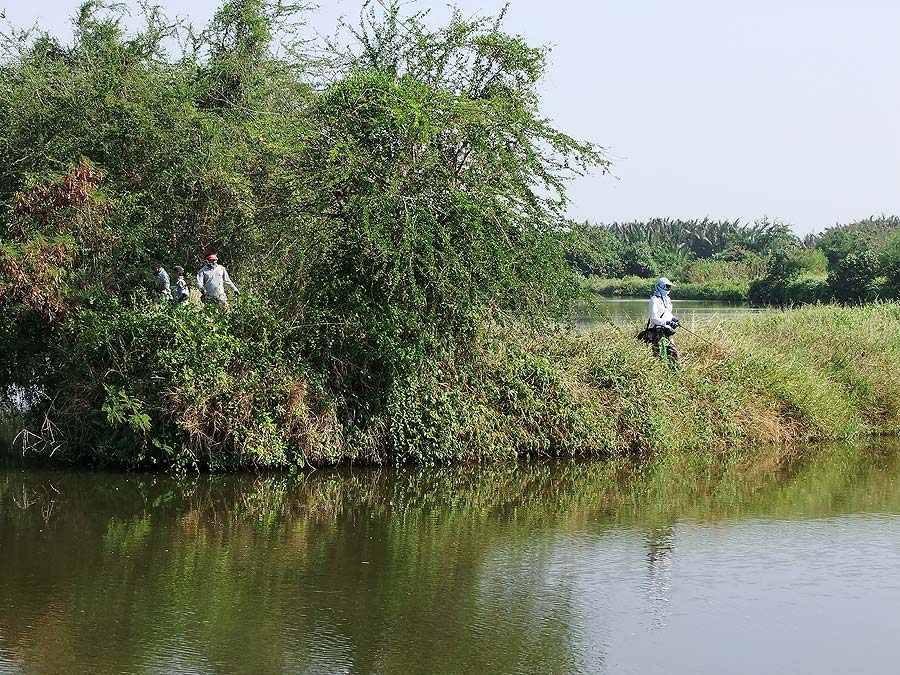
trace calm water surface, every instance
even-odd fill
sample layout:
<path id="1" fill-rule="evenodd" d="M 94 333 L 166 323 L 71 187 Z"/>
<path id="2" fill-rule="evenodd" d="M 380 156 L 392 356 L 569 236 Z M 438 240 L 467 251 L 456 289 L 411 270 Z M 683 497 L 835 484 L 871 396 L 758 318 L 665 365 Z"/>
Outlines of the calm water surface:
<path id="1" fill-rule="evenodd" d="M 645 324 L 648 317 L 648 306 L 649 298 L 613 298 L 597 297 L 593 299 L 598 310 L 583 313 L 578 316 L 577 323 L 579 329 L 585 331 L 610 322 L 620 326 L 632 324 Z M 680 318 L 682 322 L 688 325 L 699 322 L 714 321 L 737 315 L 763 311 L 759 308 L 753 308 L 748 303 L 698 300 L 683 300 L 673 297 L 674 314 Z"/>
<path id="2" fill-rule="evenodd" d="M 894 448 L 822 448 L 811 461 L 777 475 L 652 465 L 613 474 L 608 464 L 564 462 L 494 467 L 321 471 L 307 477 L 230 476 L 176 481 L 164 477 L 8 468 L 0 470 L 0 673 L 816 673 L 898 673 L 900 667 L 900 454 Z"/>

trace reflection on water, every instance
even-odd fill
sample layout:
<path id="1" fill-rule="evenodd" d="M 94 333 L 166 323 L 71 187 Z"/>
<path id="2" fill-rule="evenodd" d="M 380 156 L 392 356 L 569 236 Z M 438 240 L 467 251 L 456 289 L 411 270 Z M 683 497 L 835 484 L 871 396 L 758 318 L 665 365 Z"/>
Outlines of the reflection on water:
<path id="1" fill-rule="evenodd" d="M 597 297 L 591 300 L 595 309 L 578 315 L 576 325 L 580 331 L 588 331 L 605 324 L 612 323 L 619 326 L 645 324 L 648 318 L 648 298 L 613 298 Z M 685 324 L 718 320 L 738 315 L 763 311 L 761 308 L 752 308 L 748 303 L 699 300 L 685 300 L 673 298 L 673 312 Z"/>
<path id="2" fill-rule="evenodd" d="M 228 476 L 177 481 L 161 476 L 0 469 L 0 673 L 622 673 L 897 672 L 900 593 L 900 454 L 895 449 L 823 448 L 814 460 L 778 475 L 755 476 L 738 468 L 657 465 L 614 469 L 610 463 L 582 462 L 421 469 L 320 471 L 308 477 Z"/>
<path id="3" fill-rule="evenodd" d="M 669 599 L 672 579 L 672 569 L 675 546 L 674 528 L 670 526 L 661 528 L 651 529 L 646 532 L 647 562 L 648 579 L 646 584 L 648 600 L 648 608 L 652 618 L 652 627 L 656 628 L 665 625 L 666 611 Z"/>

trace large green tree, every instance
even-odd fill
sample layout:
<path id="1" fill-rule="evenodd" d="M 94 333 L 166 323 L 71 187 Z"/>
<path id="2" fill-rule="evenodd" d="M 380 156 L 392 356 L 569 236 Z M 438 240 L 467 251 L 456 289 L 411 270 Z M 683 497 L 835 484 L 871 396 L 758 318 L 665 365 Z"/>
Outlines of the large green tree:
<path id="1" fill-rule="evenodd" d="M 205 31 L 194 32 L 149 9 L 142 30 L 126 33 L 119 6 L 88 2 L 79 9 L 73 43 L 65 46 L 45 35 L 10 35 L 0 75 L 0 281 L 2 385 L 26 385 L 39 399 L 33 411 L 80 445 L 113 448 L 108 455 L 126 459 L 130 442 L 167 460 L 182 447 L 191 458 L 280 447 L 316 426 L 296 422 L 298 396 L 319 392 L 302 415 L 336 418 L 344 439 L 369 425 L 387 429 L 385 452 L 406 443 L 404 402 L 423 379 L 434 378 L 449 358 L 463 364 L 484 327 L 511 319 L 544 325 L 569 313 L 577 289 L 555 236 L 563 224 L 566 177 L 606 163 L 598 147 L 561 134 L 540 112 L 536 86 L 546 67 L 546 52 L 504 32 L 500 20 L 468 20 L 456 11 L 447 26 L 433 27 L 423 14 L 404 14 L 399 3 L 372 5 L 338 45 L 306 50 L 290 32 L 304 8 L 266 0 L 228 0 Z M 241 284 L 255 296 L 227 315 L 179 315 L 152 306 L 144 292 L 154 260 L 193 269 L 210 249 L 218 251 Z M 262 463 L 290 461 L 276 451 Z M 175 57 L 166 53 L 165 45 L 182 45 Z"/>

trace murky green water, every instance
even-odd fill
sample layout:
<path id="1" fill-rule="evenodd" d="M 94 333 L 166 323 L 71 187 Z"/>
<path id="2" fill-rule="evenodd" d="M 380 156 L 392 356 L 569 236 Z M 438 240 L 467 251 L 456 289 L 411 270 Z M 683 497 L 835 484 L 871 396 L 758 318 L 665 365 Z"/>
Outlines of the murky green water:
<path id="1" fill-rule="evenodd" d="M 850 673 L 897 673 L 900 661 L 900 452 L 883 448 L 824 448 L 809 462 L 777 476 L 715 467 L 643 466 L 639 475 L 613 475 L 607 464 L 585 462 L 429 469 L 320 471 L 307 478 L 239 476 L 188 479 L 11 468 L 0 470 L 0 673 Z"/>
<path id="2" fill-rule="evenodd" d="M 608 298 L 598 297 L 593 299 L 596 309 L 578 314 L 577 325 L 579 330 L 587 331 L 599 325 L 611 322 L 619 326 L 645 324 L 648 317 L 648 298 Z M 674 313 L 686 324 L 719 320 L 737 315 L 760 311 L 760 308 L 752 308 L 748 303 L 698 300 L 685 300 L 673 298 Z"/>

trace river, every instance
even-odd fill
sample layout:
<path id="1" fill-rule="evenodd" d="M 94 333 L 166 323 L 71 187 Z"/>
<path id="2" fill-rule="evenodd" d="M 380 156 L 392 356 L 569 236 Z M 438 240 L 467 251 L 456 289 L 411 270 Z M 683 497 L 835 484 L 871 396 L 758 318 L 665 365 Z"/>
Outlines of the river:
<path id="1" fill-rule="evenodd" d="M 185 477 L 9 467 L 0 470 L 0 673 L 566 673 L 732 673 L 897 673 L 900 661 L 900 450 L 883 447 L 821 447 L 804 463 L 776 472 L 656 462 L 617 470 L 604 462 L 563 462 L 410 469 L 350 469 L 319 471 L 307 475 Z"/>
<path id="2" fill-rule="evenodd" d="M 645 324 L 648 316 L 648 298 L 610 298 L 598 296 L 592 300 L 594 307 L 590 312 L 581 312 L 577 317 L 576 323 L 580 331 L 588 331 L 597 326 L 611 322 L 619 326 Z M 673 297 L 673 312 L 684 323 L 689 325 L 701 322 L 712 321 L 754 312 L 763 311 L 759 308 L 753 308 L 748 303 L 704 300 L 681 300 Z"/>

